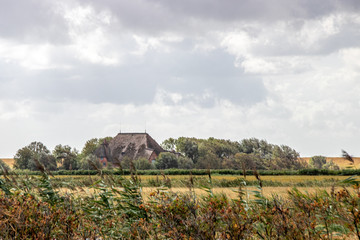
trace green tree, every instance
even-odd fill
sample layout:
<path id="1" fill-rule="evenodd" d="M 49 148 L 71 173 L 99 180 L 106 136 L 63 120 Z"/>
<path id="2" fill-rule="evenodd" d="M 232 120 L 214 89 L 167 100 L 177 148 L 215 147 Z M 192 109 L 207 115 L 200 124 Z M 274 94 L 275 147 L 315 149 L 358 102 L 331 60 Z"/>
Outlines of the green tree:
<path id="1" fill-rule="evenodd" d="M 221 159 L 219 159 L 217 155 L 211 150 L 206 142 L 204 142 L 199 145 L 199 156 L 198 160 L 195 165 L 197 169 L 217 169 L 221 168 Z"/>
<path id="2" fill-rule="evenodd" d="M 254 138 L 250 138 L 248 139 L 243 139 L 240 143 L 239 148 L 240 152 L 245 152 L 243 153 L 251 154 L 251 153 L 259 155 L 262 159 L 270 160 L 272 157 L 272 153 L 275 146 L 276 145 L 270 144 L 265 140 L 261 140 Z"/>
<path id="3" fill-rule="evenodd" d="M 194 164 L 192 160 L 190 158 L 182 156 L 179 156 L 178 159 L 178 168 L 181 169 L 192 169 L 194 168 Z"/>
<path id="4" fill-rule="evenodd" d="M 70 170 L 75 170 L 79 168 L 79 162 L 78 155 L 79 155 L 77 150 L 76 149 L 72 149 L 70 146 L 66 145 L 64 145 L 64 146 L 60 144 L 54 147 L 53 154 L 57 161 L 61 163 L 61 169 Z"/>
<path id="5" fill-rule="evenodd" d="M 80 168 L 83 169 L 93 169 L 95 168 L 89 165 L 91 165 L 96 164 L 94 165 L 102 169 L 102 166 L 99 161 L 94 154 L 96 149 L 105 141 L 110 142 L 112 139 L 112 137 L 106 137 L 104 138 L 93 138 L 87 141 L 86 142 L 81 152 L 82 153 L 78 155 L 78 161 L 80 164 Z"/>
<path id="6" fill-rule="evenodd" d="M 79 163 L 79 169 L 90 170 L 102 169 L 103 167 L 103 166 L 97 157 L 93 154 L 90 154 L 83 158 L 80 158 Z"/>
<path id="7" fill-rule="evenodd" d="M 164 140 L 161 144 L 161 146 L 164 150 L 169 151 L 175 151 L 176 149 L 177 144 L 177 140 L 172 138 L 171 138 Z"/>
<path id="8" fill-rule="evenodd" d="M 298 152 L 288 146 L 284 145 L 279 146 L 275 145 L 273 149 L 273 153 L 272 157 L 271 166 L 272 169 L 299 169 L 303 167 L 302 163 L 300 161 L 300 156 Z"/>
<path id="9" fill-rule="evenodd" d="M 239 148 L 240 148 L 239 144 L 237 142 L 233 142 L 229 140 L 210 138 L 205 142 L 211 150 L 212 151 L 219 157 L 217 158 L 223 159 L 232 157 L 237 153 L 239 152 Z"/>
<path id="10" fill-rule="evenodd" d="M 340 170 L 340 167 L 336 164 L 332 161 L 334 160 L 331 160 L 322 166 L 324 168 L 322 169 L 335 170 Z"/>
<path id="11" fill-rule="evenodd" d="M 148 161 L 147 159 L 143 158 L 139 158 L 134 161 L 134 165 L 136 169 L 140 170 L 144 170 L 153 169 L 153 164 Z"/>
<path id="12" fill-rule="evenodd" d="M 186 138 L 184 137 L 180 137 L 176 142 L 176 150 L 189 158 L 195 163 L 197 162 L 197 158 L 199 157 L 199 152 L 198 145 L 195 139 Z"/>
<path id="13" fill-rule="evenodd" d="M 24 169 L 37 170 L 38 168 L 36 161 L 39 161 L 46 169 L 51 170 L 55 170 L 57 169 L 55 157 L 52 155 L 45 145 L 40 142 L 32 142 L 32 143 L 18 150 L 14 158 L 15 159 L 14 168 L 20 169 Z"/>
<path id="14" fill-rule="evenodd" d="M 122 158 L 120 163 L 122 168 L 125 169 L 130 169 L 131 165 L 131 164 L 133 161 L 133 159 L 128 156 L 126 156 Z"/>
<path id="15" fill-rule="evenodd" d="M 94 154 L 95 150 L 105 141 L 110 142 L 112 139 L 112 137 L 107 137 L 103 138 L 93 138 L 87 141 L 86 142 L 81 152 L 82 157 L 85 157 L 91 154 Z"/>
<path id="16" fill-rule="evenodd" d="M 255 169 L 259 170 L 263 170 L 267 169 L 267 166 L 265 164 L 263 158 L 262 160 L 258 154 L 250 153 L 251 154 L 242 153 L 237 153 L 234 158 L 237 164 L 237 168 L 235 169 L 243 169 L 244 166 L 246 168 L 244 169 L 251 170 Z"/>
<path id="17" fill-rule="evenodd" d="M 310 158 L 309 163 L 310 167 L 314 168 L 321 169 L 324 167 L 322 166 L 326 164 L 326 157 L 319 155 L 318 156 L 314 156 Z"/>
<path id="18" fill-rule="evenodd" d="M 172 153 L 166 152 L 162 152 L 155 161 L 155 165 L 157 169 L 165 169 L 174 168 L 178 168 L 178 161 L 176 155 Z"/>

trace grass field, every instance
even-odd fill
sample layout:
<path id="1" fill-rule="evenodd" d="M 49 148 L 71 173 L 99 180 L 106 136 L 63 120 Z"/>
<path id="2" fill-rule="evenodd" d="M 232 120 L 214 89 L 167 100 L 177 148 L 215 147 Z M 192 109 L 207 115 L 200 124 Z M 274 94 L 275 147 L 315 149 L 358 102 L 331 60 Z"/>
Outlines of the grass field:
<path id="1" fill-rule="evenodd" d="M 276 196 L 286 199 L 288 196 L 288 192 L 294 188 L 291 187 L 262 187 L 262 193 L 265 197 L 270 198 Z M 191 194 L 189 188 L 185 188 L 177 187 L 169 189 L 158 188 L 152 187 L 142 187 L 142 195 L 146 201 L 152 192 L 156 192 L 158 190 L 175 193 L 182 194 Z M 64 188 L 60 188 L 59 191 L 63 194 L 74 194 L 78 196 L 89 196 L 95 194 L 95 190 L 91 188 L 78 188 L 72 189 Z M 221 194 L 225 195 L 229 199 L 239 199 L 238 188 L 224 188 L 216 187 L 212 189 L 213 194 Z M 297 188 L 300 192 L 305 193 L 314 194 L 323 191 L 329 192 L 332 190 L 331 187 L 299 187 Z M 243 189 L 246 190 L 248 199 L 255 199 L 255 191 L 259 191 L 259 189 L 253 186 L 249 187 Z M 195 187 L 194 191 L 197 197 L 203 197 L 209 194 L 204 189 L 196 188 Z M 337 190 L 341 188 L 334 188 Z"/>
<path id="2" fill-rule="evenodd" d="M 347 178 L 347 176 L 295 176 L 261 176 L 263 185 L 262 192 L 265 197 L 269 197 L 278 196 L 284 198 L 288 197 L 288 191 L 295 187 L 300 191 L 304 193 L 313 193 L 321 191 L 325 191 L 330 192 L 333 185 L 335 190 L 342 189 L 345 185 L 341 182 Z M 190 176 L 178 175 L 166 176 L 166 178 L 149 175 L 139 176 L 142 187 L 142 195 L 146 200 L 150 193 L 161 189 L 165 189 L 165 191 L 184 194 L 185 193 L 190 193 L 189 186 Z M 214 175 L 211 177 L 212 185 L 212 192 L 215 194 L 223 194 L 230 199 L 234 199 L 238 198 L 238 191 L 240 184 L 247 193 L 249 199 L 254 199 L 254 191 L 258 190 L 258 182 L 254 176 L 247 176 L 246 180 L 249 186 L 242 186 L 238 180 L 243 178 L 237 175 L 226 175 L 224 176 Z M 90 185 L 102 179 L 98 176 L 56 176 L 52 178 L 54 183 L 59 182 L 66 182 L 75 187 L 69 188 L 68 186 L 58 185 L 58 189 L 63 193 L 69 193 L 84 196 L 94 194 L 94 190 Z M 208 176 L 197 176 L 193 178 L 195 193 L 199 198 L 208 194 L 202 186 L 210 187 Z M 166 184 L 167 177 L 170 180 L 171 184 Z M 125 176 L 125 179 L 129 179 L 131 176 Z M 346 187 L 352 189 L 351 185 Z M 105 177 L 104 181 L 107 181 Z M 155 184 L 157 182 L 160 184 Z"/>

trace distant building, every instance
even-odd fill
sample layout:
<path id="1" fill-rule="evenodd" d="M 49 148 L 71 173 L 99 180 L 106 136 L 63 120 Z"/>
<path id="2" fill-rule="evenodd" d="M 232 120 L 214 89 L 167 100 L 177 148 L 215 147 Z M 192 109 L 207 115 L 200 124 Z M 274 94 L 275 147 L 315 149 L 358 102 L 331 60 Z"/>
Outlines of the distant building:
<path id="1" fill-rule="evenodd" d="M 123 158 L 127 157 L 134 160 L 141 158 L 147 159 L 150 163 L 151 162 L 156 159 L 160 153 L 165 151 L 149 134 L 145 133 L 120 133 L 109 142 L 104 142 L 97 150 L 96 148 L 95 154 L 99 159 L 103 166 L 107 166 L 109 161 L 115 165 L 118 165 L 122 160 Z"/>

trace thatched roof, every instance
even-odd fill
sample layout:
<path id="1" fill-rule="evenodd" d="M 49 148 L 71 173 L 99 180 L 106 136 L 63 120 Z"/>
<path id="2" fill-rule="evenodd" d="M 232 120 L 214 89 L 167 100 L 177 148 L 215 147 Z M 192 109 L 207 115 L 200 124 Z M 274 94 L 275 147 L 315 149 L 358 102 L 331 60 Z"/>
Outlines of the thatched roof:
<path id="1" fill-rule="evenodd" d="M 119 162 L 125 157 L 128 157 L 132 159 L 137 159 L 142 158 L 149 159 L 154 152 L 157 156 L 162 152 L 164 152 L 163 148 L 147 133 L 120 133 L 112 139 L 105 147 L 104 143 L 97 151 L 96 154 L 98 157 L 102 157 L 99 155 L 107 155 L 108 160 L 114 162 L 114 163 Z"/>

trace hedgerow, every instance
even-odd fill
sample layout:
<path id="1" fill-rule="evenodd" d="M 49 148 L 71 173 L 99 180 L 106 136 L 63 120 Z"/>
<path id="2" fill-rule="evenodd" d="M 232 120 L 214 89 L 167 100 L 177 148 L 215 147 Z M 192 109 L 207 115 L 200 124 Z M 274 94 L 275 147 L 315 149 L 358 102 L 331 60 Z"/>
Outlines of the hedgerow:
<path id="1" fill-rule="evenodd" d="M 303 169 L 299 170 L 262 170 L 256 171 L 261 175 L 265 176 L 270 175 L 335 175 L 341 175 L 345 176 L 360 175 L 360 169 L 348 169 L 338 170 L 316 169 Z M 168 175 L 208 175 L 209 170 L 203 169 L 167 169 L 165 170 L 138 170 L 136 175 L 159 175 L 163 174 Z M 130 175 L 131 171 L 128 169 L 121 170 L 117 169 L 109 170 L 111 169 L 106 169 L 102 170 L 66 170 L 51 171 L 51 175 L 95 175 L 99 174 L 99 171 L 103 174 L 118 175 Z M 214 175 L 238 175 L 240 176 L 244 174 L 243 170 L 221 169 L 214 169 L 209 171 Z M 14 170 L 11 174 L 24 175 L 41 175 L 40 171 L 20 170 Z M 254 170 L 247 170 L 245 175 L 254 175 Z"/>

